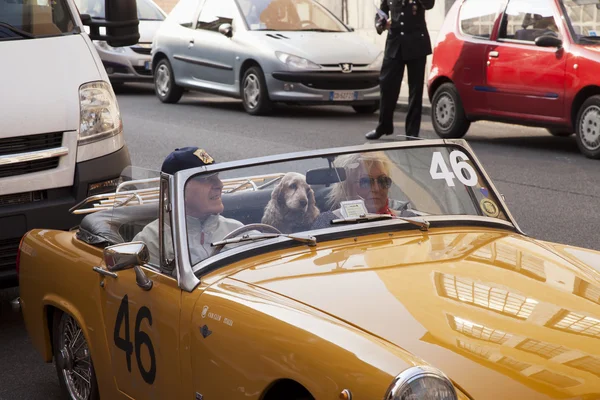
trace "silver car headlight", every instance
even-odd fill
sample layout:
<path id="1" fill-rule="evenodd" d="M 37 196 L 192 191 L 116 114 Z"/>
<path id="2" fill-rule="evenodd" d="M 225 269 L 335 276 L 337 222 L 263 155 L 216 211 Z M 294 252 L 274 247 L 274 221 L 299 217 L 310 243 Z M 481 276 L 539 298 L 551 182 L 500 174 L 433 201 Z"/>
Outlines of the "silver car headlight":
<path id="1" fill-rule="evenodd" d="M 381 52 L 377 57 L 368 67 L 369 69 L 380 70 L 382 66 L 384 58 L 384 52 Z"/>
<path id="2" fill-rule="evenodd" d="M 277 58 L 283 63 L 291 67 L 299 69 L 321 69 L 321 66 L 311 61 L 304 58 L 281 52 L 275 52 Z"/>
<path id="3" fill-rule="evenodd" d="M 384 400 L 457 400 L 457 396 L 456 391 L 450 380 L 440 371 L 434 368 L 426 366 L 412 367 L 402 372 L 394 381 L 386 393 Z"/>
<path id="4" fill-rule="evenodd" d="M 79 90 L 80 108 L 80 120 L 78 144 L 82 145 L 101 140 L 114 136 L 122 132 L 122 121 L 116 98 L 111 86 L 107 83 L 103 81 L 97 81 L 82 85 Z"/>
<path id="5" fill-rule="evenodd" d="M 125 48 L 123 47 L 113 47 L 109 45 L 106 41 L 94 41 L 95 44 L 100 48 L 108 52 L 123 54 L 125 53 Z"/>

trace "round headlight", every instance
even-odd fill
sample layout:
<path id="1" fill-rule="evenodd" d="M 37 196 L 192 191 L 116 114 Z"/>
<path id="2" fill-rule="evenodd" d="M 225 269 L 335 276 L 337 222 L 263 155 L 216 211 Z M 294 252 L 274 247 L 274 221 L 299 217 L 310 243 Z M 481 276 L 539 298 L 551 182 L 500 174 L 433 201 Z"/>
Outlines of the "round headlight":
<path id="1" fill-rule="evenodd" d="M 402 372 L 394 381 L 386 393 L 385 400 L 457 400 L 457 395 L 454 387 L 448 378 L 440 371 L 434 368 L 426 366 L 412 367 Z"/>

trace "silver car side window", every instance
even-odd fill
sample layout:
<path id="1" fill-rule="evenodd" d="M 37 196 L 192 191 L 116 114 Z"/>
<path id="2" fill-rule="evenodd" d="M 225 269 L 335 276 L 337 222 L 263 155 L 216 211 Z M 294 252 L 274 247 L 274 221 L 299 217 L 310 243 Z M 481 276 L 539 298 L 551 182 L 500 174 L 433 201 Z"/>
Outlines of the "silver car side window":
<path id="1" fill-rule="evenodd" d="M 232 24 L 235 13 L 235 5 L 232 0 L 207 0 L 201 10 L 196 29 L 208 30 L 218 32 L 219 26 L 226 23 Z"/>

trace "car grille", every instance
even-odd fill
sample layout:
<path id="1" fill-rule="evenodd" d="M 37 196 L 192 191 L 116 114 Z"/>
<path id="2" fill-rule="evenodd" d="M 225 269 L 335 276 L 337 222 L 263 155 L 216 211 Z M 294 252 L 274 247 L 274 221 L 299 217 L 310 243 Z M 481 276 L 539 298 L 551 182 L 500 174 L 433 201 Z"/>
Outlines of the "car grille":
<path id="1" fill-rule="evenodd" d="M 61 132 L 54 132 L 56 133 L 51 133 L 17 137 L 13 137 L 2 139 L 0 139 L 0 156 L 14 154 L 32 152 L 60 147 L 62 143 L 63 133 Z"/>
<path id="2" fill-rule="evenodd" d="M 148 70 L 143 67 L 134 67 L 135 70 L 138 74 L 146 76 L 150 76 L 152 75 L 152 71 Z"/>
<path id="3" fill-rule="evenodd" d="M 151 55 L 151 48 L 137 47 L 131 47 L 131 49 L 135 52 L 139 54 L 150 55 Z"/>
<path id="4" fill-rule="evenodd" d="M 366 79 L 362 80 L 342 81 L 344 80 L 336 81 L 335 80 L 329 81 L 305 81 L 299 82 L 311 88 L 323 90 L 359 90 L 372 88 L 376 87 L 379 83 L 378 79 Z"/>
<path id="5" fill-rule="evenodd" d="M 21 238 L 16 238 L 12 239 L 0 240 L 0 273 L 5 271 L 9 271 L 16 268 L 16 258 Z"/>
<path id="6" fill-rule="evenodd" d="M 34 191 L 32 192 L 18 193 L 14 194 L 4 195 L 0 196 L 0 206 L 7 206 L 25 204 L 43 200 L 47 197 L 46 191 Z"/>
<path id="7" fill-rule="evenodd" d="M 54 157 L 52 158 L 37 160 L 5 165 L 0 165 L 0 178 L 21 175 L 43 171 L 51 169 L 58 167 L 60 157 Z"/>

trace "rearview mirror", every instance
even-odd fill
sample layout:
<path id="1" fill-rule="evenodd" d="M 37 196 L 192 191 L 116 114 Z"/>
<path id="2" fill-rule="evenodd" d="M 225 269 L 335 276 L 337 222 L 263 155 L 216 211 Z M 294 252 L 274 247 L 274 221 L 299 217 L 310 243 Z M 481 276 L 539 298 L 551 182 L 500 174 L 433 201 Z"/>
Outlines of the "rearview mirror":
<path id="1" fill-rule="evenodd" d="M 535 41 L 536 46 L 543 47 L 555 47 L 559 48 L 562 47 L 562 40 L 556 37 L 548 35 L 544 35 L 536 38 Z"/>
<path id="2" fill-rule="evenodd" d="M 307 171 L 306 176 L 306 180 L 309 185 L 327 185 L 340 182 L 346 180 L 346 169 L 339 167 L 337 168 L 324 168 L 314 169 Z"/>
<path id="3" fill-rule="evenodd" d="M 219 29 L 218 29 L 220 33 L 229 38 L 232 37 L 232 25 L 228 23 L 224 23 L 219 26 Z"/>
<path id="4" fill-rule="evenodd" d="M 136 279 L 137 285 L 148 291 L 152 286 L 152 282 L 145 274 L 140 266 L 149 262 L 149 252 L 147 246 L 142 242 L 132 242 L 105 247 L 103 254 L 105 263 L 108 271 L 114 272 L 126 270 L 131 268 L 135 269 Z"/>

